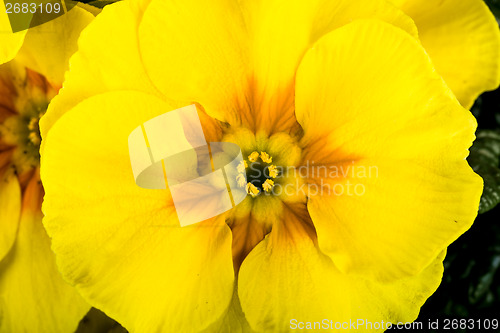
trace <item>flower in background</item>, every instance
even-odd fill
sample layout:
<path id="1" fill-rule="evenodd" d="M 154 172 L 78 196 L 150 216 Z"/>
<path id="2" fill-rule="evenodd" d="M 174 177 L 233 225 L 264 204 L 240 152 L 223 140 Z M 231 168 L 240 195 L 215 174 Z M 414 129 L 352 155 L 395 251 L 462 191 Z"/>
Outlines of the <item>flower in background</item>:
<path id="1" fill-rule="evenodd" d="M 49 238 L 43 228 L 41 206 L 44 193 L 40 180 L 39 169 L 40 160 L 39 149 L 41 141 L 39 129 L 39 121 L 46 111 L 50 101 L 57 93 L 61 86 L 69 57 L 77 48 L 76 41 L 81 30 L 95 17 L 82 8 L 75 8 L 66 14 L 54 20 L 26 31 L 15 33 L 8 32 L 9 21 L 5 11 L 0 12 L 1 38 L 3 43 L 0 47 L 0 103 L 0 221 L 1 225 L 0 240 L 0 332 L 72 332 L 90 307 L 71 286 L 64 281 L 57 269 Z"/>
<path id="2" fill-rule="evenodd" d="M 496 89 L 500 82 L 500 36 L 498 32 L 498 23 L 483 0 L 448 0 L 438 1 L 416 0 L 390 0 L 413 19 L 418 29 L 419 38 L 432 60 L 437 71 L 444 79 L 464 107 L 470 108 L 475 100 L 482 92 Z"/>
<path id="3" fill-rule="evenodd" d="M 292 323 L 330 320 L 334 323 L 362 319 L 372 322 L 406 322 L 415 320 L 421 306 L 440 284 L 445 248 L 471 226 L 477 212 L 482 182 L 465 161 L 477 125 L 470 112 L 462 107 L 436 70 L 418 40 L 414 21 L 387 1 L 362 0 L 330 1 L 167 1 L 124 1 L 106 7 L 82 35 L 62 92 L 53 100 L 42 122 L 42 179 L 45 187 L 44 224 L 51 236 L 63 275 L 94 305 L 134 332 L 179 332 L 288 331 Z M 180 228 L 169 190 L 149 190 L 136 187 L 131 171 L 127 143 L 128 134 L 141 123 L 163 113 L 196 102 L 207 142 L 237 142 L 247 159 L 234 174 L 246 173 L 249 184 L 237 176 L 233 181 L 246 188 L 249 196 L 234 210 L 196 225 Z M 369 170 L 372 166 L 377 172 L 366 177 L 348 170 Z M 477 58 L 462 62 L 461 70 L 474 65 Z M 493 51 L 488 57 L 497 69 L 499 59 Z M 476 22 L 477 26 L 491 17 L 486 11 Z M 349 184 L 364 190 L 349 196 Z M 498 41 L 498 29 L 489 25 L 491 35 Z M 337 175 L 324 174 L 324 170 L 337 170 Z M 302 175 L 287 170 L 306 170 Z"/>

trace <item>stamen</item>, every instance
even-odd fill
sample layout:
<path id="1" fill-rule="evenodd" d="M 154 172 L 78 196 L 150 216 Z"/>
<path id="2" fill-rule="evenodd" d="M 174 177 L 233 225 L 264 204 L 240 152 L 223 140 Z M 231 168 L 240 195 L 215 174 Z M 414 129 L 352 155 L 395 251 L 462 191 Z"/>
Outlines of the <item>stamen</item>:
<path id="1" fill-rule="evenodd" d="M 256 162 L 259 156 L 259 153 L 256 151 L 252 152 L 248 157 L 248 160 L 253 163 L 254 162 Z"/>
<path id="2" fill-rule="evenodd" d="M 255 198 L 260 192 L 258 188 L 251 183 L 249 181 L 246 186 L 246 190 L 248 194 Z"/>
<path id="3" fill-rule="evenodd" d="M 268 163 L 268 164 L 272 163 L 272 157 L 270 157 L 270 155 L 265 152 L 261 152 L 260 156 L 263 162 Z"/>
<path id="4" fill-rule="evenodd" d="M 241 161 L 239 165 L 237 167 L 237 171 L 240 173 L 244 173 L 246 168 L 248 167 L 248 165 L 246 161 L 244 160 L 242 161 Z"/>
<path id="5" fill-rule="evenodd" d="M 267 179 L 262 185 L 262 186 L 264 190 L 264 191 L 269 192 L 273 189 L 274 185 L 274 181 L 270 180 L 272 179 Z"/>
<path id="6" fill-rule="evenodd" d="M 244 174 L 241 173 L 237 175 L 236 180 L 238 184 L 239 187 L 244 187 L 246 183 L 246 176 L 245 178 Z"/>
<path id="7" fill-rule="evenodd" d="M 39 118 L 35 117 L 32 117 L 28 125 L 28 129 L 31 131 L 37 130 L 38 128 L 38 126 Z"/>
<path id="8" fill-rule="evenodd" d="M 272 165 L 268 167 L 269 176 L 273 178 L 276 178 L 278 175 L 278 170 L 276 166 L 274 165 Z"/>
<path id="9" fill-rule="evenodd" d="M 29 140 L 36 146 L 40 145 L 41 141 L 41 139 L 38 134 L 34 132 L 30 132 L 28 138 L 29 136 Z"/>
<path id="10" fill-rule="evenodd" d="M 43 113 L 41 113 L 36 117 L 31 117 L 27 127 L 28 127 L 29 131 L 28 138 L 35 146 L 39 146 L 41 142 L 41 138 L 39 128 L 39 121 Z"/>

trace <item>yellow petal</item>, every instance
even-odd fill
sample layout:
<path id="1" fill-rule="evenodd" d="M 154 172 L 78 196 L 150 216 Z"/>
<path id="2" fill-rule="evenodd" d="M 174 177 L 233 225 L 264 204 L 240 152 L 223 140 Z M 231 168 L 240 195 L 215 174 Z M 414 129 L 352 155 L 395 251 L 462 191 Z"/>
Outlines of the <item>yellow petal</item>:
<path id="1" fill-rule="evenodd" d="M 243 120 L 248 119 L 245 125 L 253 130 L 259 129 L 268 132 L 288 131 L 295 123 L 294 110 L 294 78 L 299 63 L 305 52 L 322 36 L 356 19 L 367 18 L 378 18 L 401 28 L 416 36 L 416 29 L 411 19 L 385 1 L 373 0 L 352 1 L 348 0 L 333 1 L 327 0 L 311 0 L 307 1 L 297 0 L 256 0 L 256 1 L 241 1 L 242 10 L 251 43 L 250 53 L 251 57 L 251 75 L 248 79 L 250 92 L 247 100 L 250 105 L 249 109 L 238 110 L 242 115 Z"/>
<path id="2" fill-rule="evenodd" d="M 202 4 L 196 1 L 180 2 L 149 1 L 145 0 L 114 4 L 107 7 L 84 33 L 79 44 L 80 51 L 72 59 L 69 73 L 63 91 L 52 103 L 49 111 L 42 122 L 42 138 L 54 122 L 68 109 L 89 96 L 111 90 L 129 89 L 159 94 L 144 71 L 142 59 L 145 63 L 148 73 L 164 95 L 177 102 L 176 107 L 199 101 L 210 115 L 233 124 L 243 123 L 251 129 L 262 128 L 269 132 L 278 131 L 294 124 L 292 91 L 294 74 L 299 61 L 307 48 L 323 34 L 356 18 L 376 16 L 415 34 L 415 28 L 410 19 L 392 6 L 388 6 L 385 1 L 364 0 L 362 5 L 352 5 L 350 1 L 336 2 L 319 1 L 306 5 L 298 0 L 291 3 L 248 2 L 242 9 L 235 1 L 222 0 L 218 3 Z M 278 49 L 274 40 L 268 37 L 283 34 L 279 42 L 296 41 Z M 275 11 L 283 6 L 289 6 L 286 11 Z M 270 29 L 280 29 L 269 34 Z M 140 23 L 140 31 L 137 37 L 137 29 Z"/>
<path id="3" fill-rule="evenodd" d="M 0 231 L 0 261 L 9 252 L 15 240 L 18 228 L 21 209 L 21 190 L 17 176 L 10 170 L 8 170 L 0 175 L 0 220 L 1 226 Z"/>
<path id="4" fill-rule="evenodd" d="M 277 332 L 288 331 L 292 318 L 301 321 L 320 321 L 325 318 L 337 321 L 343 321 L 349 318 L 350 304 L 348 289 L 348 282 L 339 272 L 328 257 L 324 255 L 314 246 L 310 232 L 314 234 L 304 206 L 300 207 L 285 208 L 283 216 L 283 223 L 274 227 L 270 234 L 252 250 L 241 266 L 238 283 L 239 287 L 238 291 L 242 308 L 250 325 L 254 330 L 267 332 Z"/>
<path id="5" fill-rule="evenodd" d="M 450 0 L 438 1 L 416 0 L 399 0 L 395 3 L 414 20 L 418 28 L 420 40 L 431 58 L 439 74 L 441 74 L 458 99 L 464 107 L 470 108 L 478 95 L 485 91 L 497 88 L 500 83 L 500 34 L 497 21 L 486 5 L 482 0 L 464 0 L 456 1 Z"/>
<path id="6" fill-rule="evenodd" d="M 108 91 L 125 90 L 134 90 L 154 93 L 155 89 L 151 84 L 143 69 L 139 53 L 137 41 L 137 28 L 142 16 L 142 11 L 135 1 L 122 1 L 106 6 L 105 10 L 95 18 L 82 35 L 78 42 L 79 50 L 70 60 L 70 70 L 66 76 L 64 86 L 59 95 L 52 100 L 47 112 L 40 122 L 42 139 L 46 136 L 48 130 L 65 112 L 86 98 Z M 42 141 L 42 151 L 45 143 Z"/>
<path id="7" fill-rule="evenodd" d="M 363 279 L 350 276 L 351 314 L 351 318 L 356 319 L 363 319 L 367 322 L 375 323 L 388 322 L 395 324 L 412 322 L 416 320 L 420 309 L 427 299 L 435 292 L 441 281 L 443 273 L 443 261 L 446 251 L 442 251 L 436 259 L 418 275 L 401 279 L 389 284 L 379 283 Z M 365 324 L 363 328 L 358 330 L 372 332 L 376 331 Z M 420 329 L 426 328 L 425 325 Z"/>
<path id="8" fill-rule="evenodd" d="M 294 77 L 299 61 L 309 46 L 324 34 L 357 18 L 376 16 L 416 34 L 416 30 L 411 20 L 399 10 L 383 1 L 368 0 L 356 2 L 348 1 L 284 1 L 280 0 L 264 1 L 245 1 L 241 3 L 229 0 L 221 0 L 214 2 L 153 0 L 148 7 L 141 22 L 139 35 L 141 52 L 145 66 L 154 83 L 168 98 L 184 100 L 186 104 L 192 101 L 199 102 L 211 116 L 234 125 L 242 124 L 253 131 L 262 130 L 268 133 L 287 130 L 295 124 L 293 113 L 293 91 Z"/>
<path id="9" fill-rule="evenodd" d="M 359 274 L 386 281 L 421 272 L 449 244 L 470 227 L 476 215 L 482 188 L 482 179 L 472 171 L 465 160 L 474 135 L 476 124 L 471 113 L 461 107 L 439 76 L 434 72 L 430 61 L 417 41 L 401 31 L 382 22 L 370 21 L 359 21 L 331 33 L 315 45 L 302 61 L 297 77 L 296 96 L 297 116 L 305 131 L 303 163 L 322 165 L 328 173 L 309 172 L 308 183 L 323 186 L 323 193 L 309 197 L 308 208 L 317 230 L 319 247 L 330 256 L 341 271 Z M 336 168 L 338 175 L 331 173 Z"/>
<path id="10" fill-rule="evenodd" d="M 351 332 L 368 331 L 372 332 L 381 330 L 365 329 L 364 325 L 354 328 L 349 323 L 356 322 L 360 319 L 374 323 L 389 322 L 407 322 L 415 320 L 420 308 L 428 297 L 435 291 L 441 280 L 443 270 L 442 263 L 444 252 L 419 275 L 397 280 L 392 283 L 380 283 L 341 273 L 330 259 L 321 252 L 314 241 L 314 231 L 310 229 L 307 214 L 295 208 L 285 210 L 283 224 L 273 229 L 263 242 L 254 249 L 243 263 L 239 277 L 239 295 L 243 310 L 249 323 L 254 330 L 266 332 L 287 332 L 307 328 L 308 323 L 318 331 L 322 330 L 353 331 Z M 335 323 L 340 323 L 341 327 L 335 327 Z"/>
<path id="11" fill-rule="evenodd" d="M 242 262 L 255 246 L 262 241 L 271 228 L 270 226 L 257 220 L 254 215 L 247 212 L 245 212 L 244 216 L 235 216 L 228 220 L 228 223 L 231 229 L 232 235 L 232 241 L 233 263 L 236 272 L 239 270 Z M 241 211 L 243 205 L 248 204 L 248 198 L 247 201 L 238 206 Z M 255 209 L 251 202 L 250 204 L 251 209 Z"/>
<path id="12" fill-rule="evenodd" d="M 50 247 L 50 240 L 45 231 L 42 224 L 42 214 L 40 209 L 43 192 L 39 179 L 38 171 L 30 181 L 24 193 L 22 214 L 20 222 L 17 240 L 11 251 L 0 264 L 0 332 L 4 333 L 19 332 L 72 332 L 76 330 L 78 324 L 90 307 L 75 290 L 64 281 L 57 269 L 54 255 Z"/>
<path id="13" fill-rule="evenodd" d="M 137 92 L 108 92 L 85 100 L 59 120 L 49 132 L 42 156 L 42 178 L 46 192 L 43 209 L 45 214 L 44 224 L 53 240 L 53 248 L 58 256 L 60 270 L 91 304 L 107 313 L 130 331 L 139 332 L 192 332 L 202 330 L 217 320 L 228 308 L 233 293 L 234 273 L 232 265 L 231 233 L 223 217 L 180 228 L 169 191 L 144 189 L 135 184 L 130 163 L 127 138 L 131 131 L 144 122 L 172 108 L 152 96 Z"/>
<path id="14" fill-rule="evenodd" d="M 182 101 L 186 104 L 195 101 L 199 102 L 209 114 L 221 120 L 234 124 L 239 122 L 238 114 L 229 112 L 245 105 L 246 79 L 248 70 L 249 56 L 248 36 L 238 2 L 230 0 L 220 0 L 213 2 L 202 2 L 194 0 L 172 1 L 153 0 L 147 8 L 139 28 L 140 51 L 146 68 L 155 85 L 167 96 L 173 99 Z"/>
<path id="15" fill-rule="evenodd" d="M 12 32 L 12 28 L 10 23 L 8 14 L 6 12 L 5 2 L 2 0 L 0 7 L 0 64 L 6 63 L 14 58 L 21 47 L 23 43 L 27 30 L 20 31 L 15 33 Z"/>
<path id="16" fill-rule="evenodd" d="M 241 308 L 237 293 L 237 289 L 235 285 L 232 301 L 225 314 L 217 321 L 201 332 L 202 333 L 250 333 L 255 332 L 250 327 Z"/>
<path id="17" fill-rule="evenodd" d="M 94 5 L 89 5 L 88 3 L 76 2 L 76 6 L 81 8 L 89 12 L 93 15 L 96 16 L 102 12 L 103 7 L 99 8 L 101 6 L 109 5 L 109 4 L 113 3 L 112 1 L 102 0 L 95 0 Z M 68 6 L 67 2 L 65 6 Z M 93 6 L 95 5 L 99 6 L 99 7 Z"/>
<path id="18" fill-rule="evenodd" d="M 69 58 L 77 49 L 77 40 L 82 30 L 91 22 L 94 17 L 91 13 L 77 6 L 65 14 L 43 24 L 29 29 L 22 47 L 17 58 L 24 65 L 42 74 L 50 81 L 56 84 L 61 84 L 64 79 L 64 74 L 68 67 Z"/>

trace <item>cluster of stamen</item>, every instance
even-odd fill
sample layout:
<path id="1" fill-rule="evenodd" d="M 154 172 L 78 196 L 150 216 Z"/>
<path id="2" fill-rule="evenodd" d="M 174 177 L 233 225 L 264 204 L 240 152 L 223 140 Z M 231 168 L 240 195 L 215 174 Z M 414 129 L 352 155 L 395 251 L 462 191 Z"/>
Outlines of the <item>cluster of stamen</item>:
<path id="1" fill-rule="evenodd" d="M 235 177 L 239 187 L 245 187 L 246 192 L 254 198 L 258 196 L 262 191 L 271 192 L 275 184 L 274 178 L 278 177 L 278 170 L 276 166 L 271 164 L 272 162 L 272 157 L 267 153 L 263 151 L 259 152 L 255 151 L 248 156 L 248 161 L 244 160 L 237 166 L 238 175 Z"/>
<path id="2" fill-rule="evenodd" d="M 39 127 L 39 123 L 40 119 L 44 113 L 45 112 L 40 112 L 37 116 L 31 117 L 28 124 L 28 128 L 29 132 L 28 137 L 29 141 L 36 146 L 39 146 L 41 142 L 41 137 Z"/>

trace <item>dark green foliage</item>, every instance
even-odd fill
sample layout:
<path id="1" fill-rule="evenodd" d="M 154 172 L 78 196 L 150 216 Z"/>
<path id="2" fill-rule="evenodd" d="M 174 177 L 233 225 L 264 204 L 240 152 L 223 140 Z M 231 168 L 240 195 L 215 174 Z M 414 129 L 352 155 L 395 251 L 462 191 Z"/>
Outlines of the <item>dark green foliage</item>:
<path id="1" fill-rule="evenodd" d="M 484 188 L 479 208 L 479 213 L 483 213 L 492 209 L 500 202 L 500 171 L 499 167 L 500 153 L 500 131 L 490 130 L 479 130 L 477 133 L 477 138 L 470 150 L 470 155 L 468 159 L 469 163 L 476 173 L 477 173 L 483 178 L 484 184 Z"/>

